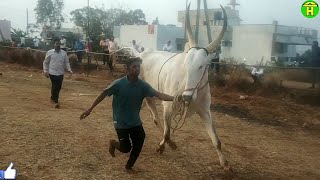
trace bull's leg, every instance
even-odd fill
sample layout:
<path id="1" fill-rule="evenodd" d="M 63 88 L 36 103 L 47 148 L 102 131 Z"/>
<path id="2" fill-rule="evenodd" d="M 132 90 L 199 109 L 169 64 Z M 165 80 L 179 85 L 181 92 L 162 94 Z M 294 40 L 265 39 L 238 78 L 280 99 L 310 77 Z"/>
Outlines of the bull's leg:
<path id="1" fill-rule="evenodd" d="M 175 149 L 177 148 L 176 144 L 172 141 L 171 141 L 170 137 L 171 119 L 169 118 L 171 111 L 169 109 L 170 106 L 167 104 L 168 105 L 164 105 L 164 132 L 163 139 L 160 143 L 158 148 L 157 149 L 157 153 L 158 151 L 161 155 L 162 154 L 165 148 L 165 143 L 169 143 L 168 144 L 171 149 Z"/>
<path id="2" fill-rule="evenodd" d="M 145 101 L 149 109 L 150 110 L 153 117 L 153 120 L 154 122 L 161 131 L 162 133 L 163 131 L 163 129 L 161 125 L 160 126 L 160 121 L 157 111 L 156 107 L 156 103 L 154 99 L 150 98 L 145 98 Z"/>
<path id="3" fill-rule="evenodd" d="M 203 109 L 203 111 L 199 111 L 198 113 L 201 118 L 205 123 L 206 128 L 216 150 L 218 154 L 221 166 L 223 167 L 225 171 L 232 171 L 232 170 L 228 164 L 228 162 L 224 156 L 221 149 L 221 143 L 219 139 L 215 128 L 214 121 L 211 116 L 211 114 L 209 110 L 207 111 Z"/>

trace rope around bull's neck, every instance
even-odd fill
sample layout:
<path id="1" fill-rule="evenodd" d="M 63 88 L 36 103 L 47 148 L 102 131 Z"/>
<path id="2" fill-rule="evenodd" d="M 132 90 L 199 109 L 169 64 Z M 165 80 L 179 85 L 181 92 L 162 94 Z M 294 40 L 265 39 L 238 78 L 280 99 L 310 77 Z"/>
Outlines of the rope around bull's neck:
<path id="1" fill-rule="evenodd" d="M 162 70 L 162 69 L 167 62 L 178 54 L 177 52 L 176 54 L 175 54 L 166 60 L 164 64 L 161 66 L 158 76 L 158 91 L 160 91 L 159 83 L 160 79 L 159 81 L 160 77 L 160 74 Z"/>

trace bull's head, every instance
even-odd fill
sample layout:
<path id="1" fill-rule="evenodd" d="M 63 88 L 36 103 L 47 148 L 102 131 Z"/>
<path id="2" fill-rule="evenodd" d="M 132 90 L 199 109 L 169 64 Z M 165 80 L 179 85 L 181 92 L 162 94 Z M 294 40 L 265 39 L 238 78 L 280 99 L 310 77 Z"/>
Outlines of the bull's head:
<path id="1" fill-rule="evenodd" d="M 221 6 L 224 16 L 224 22 L 223 27 L 218 37 L 213 41 L 205 48 L 198 47 L 193 37 L 190 22 L 189 14 L 190 4 L 189 5 L 186 14 L 186 26 L 188 37 L 188 44 L 189 48 L 185 48 L 186 54 L 185 58 L 184 63 L 186 70 L 186 76 L 187 76 L 185 89 L 182 96 L 185 101 L 189 101 L 193 100 L 197 98 L 197 94 L 202 85 L 205 84 L 208 79 L 207 70 L 211 59 L 209 55 L 216 52 L 219 47 L 225 31 L 227 27 L 227 18 L 226 13 L 223 7 Z"/>

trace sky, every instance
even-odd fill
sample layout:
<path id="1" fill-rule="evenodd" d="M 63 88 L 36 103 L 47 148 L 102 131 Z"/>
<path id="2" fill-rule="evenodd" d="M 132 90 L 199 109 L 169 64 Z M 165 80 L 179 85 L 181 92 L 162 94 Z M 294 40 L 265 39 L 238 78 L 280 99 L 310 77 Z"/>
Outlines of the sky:
<path id="1" fill-rule="evenodd" d="M 300 11 L 301 6 L 305 0 L 236 0 L 241 5 L 236 7 L 239 11 L 242 24 L 271 24 L 273 20 L 277 20 L 280 25 L 299 26 L 320 30 L 320 13 L 316 18 L 310 19 L 303 17 Z M 107 8 L 123 7 L 126 9 L 142 9 L 146 16 L 146 20 L 150 23 L 158 16 L 160 24 L 173 24 L 181 26 L 177 21 L 178 10 L 184 10 L 186 1 L 184 0 L 90 0 L 90 6 L 104 7 Z M 0 0 L 0 19 L 6 19 L 11 21 L 11 26 L 15 28 L 19 28 L 25 31 L 27 22 L 26 9 L 29 8 L 29 23 L 35 23 L 35 16 L 34 9 L 38 0 Z M 75 26 L 70 21 L 70 11 L 87 6 L 87 0 L 64 0 L 65 5 L 63 13 L 68 22 L 63 24 L 64 27 L 71 27 Z M 228 4 L 231 0 L 207 0 L 208 8 L 218 8 L 220 3 L 223 6 Z M 189 0 L 191 3 L 191 9 L 196 9 L 197 0 Z M 315 0 L 316 1 L 320 6 L 320 0 Z"/>

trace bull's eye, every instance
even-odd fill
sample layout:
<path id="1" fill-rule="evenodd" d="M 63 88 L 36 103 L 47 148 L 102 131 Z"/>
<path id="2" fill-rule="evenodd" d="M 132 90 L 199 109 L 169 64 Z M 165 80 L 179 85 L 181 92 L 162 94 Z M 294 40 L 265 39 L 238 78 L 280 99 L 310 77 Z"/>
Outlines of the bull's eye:
<path id="1" fill-rule="evenodd" d="M 203 66 L 201 66 L 200 65 L 199 70 L 203 68 Z"/>

